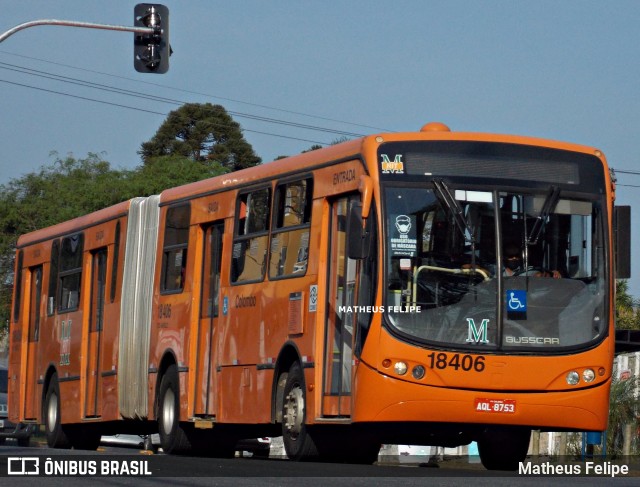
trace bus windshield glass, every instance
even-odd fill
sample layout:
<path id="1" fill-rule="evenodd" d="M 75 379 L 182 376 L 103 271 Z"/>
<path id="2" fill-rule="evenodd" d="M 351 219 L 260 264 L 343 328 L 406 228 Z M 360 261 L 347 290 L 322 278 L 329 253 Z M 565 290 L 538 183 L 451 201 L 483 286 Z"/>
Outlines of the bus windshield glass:
<path id="1" fill-rule="evenodd" d="M 419 183 L 414 176 L 402 184 L 396 174 L 384 187 L 386 241 L 386 322 L 395 333 L 409 340 L 459 348 L 528 351 L 533 349 L 555 351 L 584 347 L 603 337 L 608 327 L 606 311 L 606 277 L 603 204 L 599 191 L 586 192 L 583 184 L 573 187 L 553 181 L 540 184 L 525 182 L 474 179 L 473 184 L 468 183 L 469 178 L 430 175 Z"/>

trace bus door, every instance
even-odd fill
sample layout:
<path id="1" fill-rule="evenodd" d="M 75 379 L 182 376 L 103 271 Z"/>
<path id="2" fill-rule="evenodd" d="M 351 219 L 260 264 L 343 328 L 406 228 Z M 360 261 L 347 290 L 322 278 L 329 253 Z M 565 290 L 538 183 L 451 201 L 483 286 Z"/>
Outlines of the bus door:
<path id="1" fill-rule="evenodd" d="M 327 307 L 324 349 L 324 377 L 322 414 L 326 417 L 347 417 L 351 415 L 351 391 L 352 379 L 355 313 L 352 308 L 356 305 L 356 284 L 358 280 L 359 267 L 357 261 L 347 257 L 347 217 L 350 203 L 360 200 L 360 195 L 350 195 L 334 200 L 331 204 L 329 220 L 329 227 L 327 295 Z"/>
<path id="2" fill-rule="evenodd" d="M 204 243 L 201 305 L 196 353 L 195 402 L 194 414 L 204 416 L 211 416 L 216 414 L 216 388 L 215 371 L 217 358 L 216 341 L 216 327 L 220 309 L 220 284 L 222 249 L 224 226 L 224 222 L 217 222 L 205 228 L 205 236 Z"/>
<path id="3" fill-rule="evenodd" d="M 40 313 L 40 308 L 42 293 L 42 284 L 43 268 L 41 265 L 30 269 L 30 288 L 29 311 L 29 323 L 28 342 L 26 372 L 27 371 L 26 383 L 25 408 L 24 415 L 25 419 L 35 419 L 37 416 L 37 403 L 36 385 L 38 374 L 38 349 L 40 322 L 41 318 Z"/>
<path id="4" fill-rule="evenodd" d="M 100 390 L 100 367 L 102 351 L 102 334 L 104 322 L 104 316 L 106 285 L 107 248 L 92 252 L 91 302 L 87 348 L 86 394 L 85 403 L 85 417 L 95 417 L 100 415 L 98 395 Z"/>

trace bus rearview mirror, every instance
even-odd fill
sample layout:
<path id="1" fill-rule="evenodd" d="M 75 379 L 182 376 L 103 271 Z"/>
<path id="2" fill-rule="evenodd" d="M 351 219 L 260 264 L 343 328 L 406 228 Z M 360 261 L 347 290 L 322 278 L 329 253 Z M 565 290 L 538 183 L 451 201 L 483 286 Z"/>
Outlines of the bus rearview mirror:
<path id="1" fill-rule="evenodd" d="M 349 209 L 347 228 L 348 241 L 347 242 L 349 259 L 364 259 L 368 257 L 370 245 L 370 233 L 367 226 L 363 226 L 363 205 L 359 202 L 352 202 Z"/>
<path id="2" fill-rule="evenodd" d="M 626 279 L 631 277 L 631 272 L 630 257 L 631 249 L 630 245 L 631 211 L 630 206 L 615 206 L 614 211 L 613 231 L 615 255 L 616 279 Z"/>

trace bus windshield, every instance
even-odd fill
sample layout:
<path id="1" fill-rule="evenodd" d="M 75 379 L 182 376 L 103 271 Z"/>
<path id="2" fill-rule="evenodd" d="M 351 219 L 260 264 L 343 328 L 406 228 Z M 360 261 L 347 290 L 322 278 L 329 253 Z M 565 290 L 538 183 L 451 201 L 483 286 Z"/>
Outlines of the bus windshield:
<path id="1" fill-rule="evenodd" d="M 388 326 L 398 334 L 414 341 L 455 347 L 488 350 L 556 350 L 583 346 L 603 337 L 607 329 L 605 310 L 606 271 L 603 237 L 603 214 L 601 201 L 594 195 L 567 192 L 554 185 L 501 189 L 493 185 L 470 186 L 434 179 L 418 185 L 390 183 L 385 186 L 386 238 L 386 313 Z"/>

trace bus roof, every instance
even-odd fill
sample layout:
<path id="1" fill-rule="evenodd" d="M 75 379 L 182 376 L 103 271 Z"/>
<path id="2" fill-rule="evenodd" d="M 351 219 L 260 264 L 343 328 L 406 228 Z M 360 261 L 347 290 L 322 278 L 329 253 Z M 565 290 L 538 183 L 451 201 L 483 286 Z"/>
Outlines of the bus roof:
<path id="1" fill-rule="evenodd" d="M 307 152 L 245 169 L 165 190 L 161 194 L 161 205 L 206 194 L 228 188 L 258 183 L 264 180 L 269 180 L 277 176 L 282 177 L 289 173 L 304 171 L 305 169 L 310 170 L 320 163 L 343 160 L 356 158 L 360 156 L 365 138 L 359 138 L 324 148 Z"/>
<path id="2" fill-rule="evenodd" d="M 161 205 L 208 194 L 230 188 L 253 184 L 279 177 L 285 177 L 289 173 L 299 172 L 312 169 L 318 165 L 329 162 L 357 158 L 366 153 L 368 148 L 384 142 L 422 140 L 463 140 L 518 144 L 547 147 L 598 155 L 606 165 L 603 154 L 597 149 L 589 146 L 527 136 L 508 135 L 500 134 L 450 131 L 446 125 L 438 123 L 429 123 L 416 132 L 380 133 L 285 158 L 246 169 L 210 178 L 163 191 L 161 195 Z"/>
<path id="3" fill-rule="evenodd" d="M 460 132 L 450 131 L 447 126 L 436 122 L 425 125 L 420 131 L 376 134 L 288 157 L 249 168 L 164 190 L 161 194 L 160 201 L 161 205 L 205 195 L 231 188 L 235 188 L 270 180 L 276 177 L 285 177 L 290 173 L 297 173 L 312 169 L 322 164 L 362 157 L 368 148 L 383 142 L 421 140 L 474 140 L 490 142 L 532 145 L 589 153 L 598 155 L 606 166 L 606 160 L 600 151 L 593 147 L 533 137 L 484 133 Z M 65 235 L 127 213 L 130 207 L 131 199 L 104 209 L 21 236 L 17 244 L 18 248 L 57 236 Z"/>
<path id="4" fill-rule="evenodd" d="M 19 237 L 17 244 L 17 249 L 42 241 L 73 233 L 78 231 L 125 215 L 128 213 L 132 200 L 128 200 L 112 206 L 85 215 L 25 234 Z"/>

